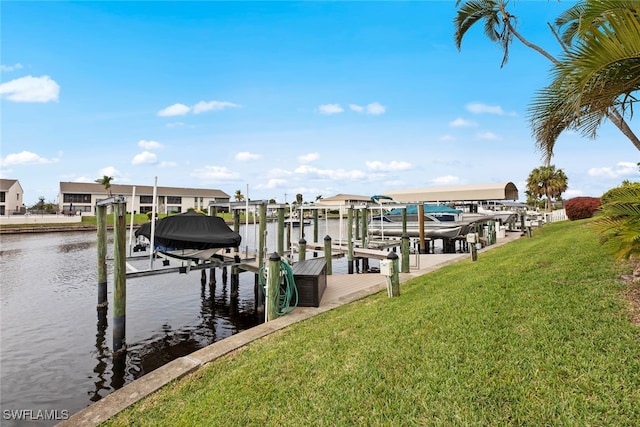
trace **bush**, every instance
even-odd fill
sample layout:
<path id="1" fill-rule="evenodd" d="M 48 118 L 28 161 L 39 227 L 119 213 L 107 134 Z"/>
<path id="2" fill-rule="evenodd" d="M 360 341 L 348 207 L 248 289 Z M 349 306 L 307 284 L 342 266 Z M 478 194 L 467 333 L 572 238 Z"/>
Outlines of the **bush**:
<path id="1" fill-rule="evenodd" d="M 598 209 L 601 203 L 600 198 L 592 197 L 577 197 L 566 201 L 565 204 L 565 210 L 567 217 L 571 220 L 575 220 L 591 218 Z"/>
<path id="2" fill-rule="evenodd" d="M 624 194 L 629 191 L 636 191 L 636 192 L 640 191 L 640 182 L 633 182 L 631 183 L 626 183 L 621 186 L 611 189 L 604 193 L 601 198 L 601 204 L 604 205 L 609 203 L 612 201 L 617 200 L 620 196 L 620 194 Z"/>

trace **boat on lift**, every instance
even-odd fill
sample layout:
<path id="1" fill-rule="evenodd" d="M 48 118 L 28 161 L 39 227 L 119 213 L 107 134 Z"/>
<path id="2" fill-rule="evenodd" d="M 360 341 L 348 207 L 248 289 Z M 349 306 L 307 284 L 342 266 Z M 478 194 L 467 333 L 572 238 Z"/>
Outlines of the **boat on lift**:
<path id="1" fill-rule="evenodd" d="M 145 237 L 150 243 L 153 238 L 153 250 L 165 255 L 178 259 L 205 260 L 211 259 L 219 252 L 228 248 L 239 248 L 241 241 L 240 234 L 232 230 L 221 217 L 206 215 L 192 211 L 170 216 L 157 220 L 152 234 L 152 226 L 151 222 L 144 224 L 135 231 L 136 238 Z"/>
<path id="2" fill-rule="evenodd" d="M 465 235 L 473 229 L 476 224 L 487 222 L 493 218 L 489 215 L 477 214 L 466 218 L 462 210 L 454 209 L 444 205 L 436 205 L 424 204 L 424 237 L 432 239 L 453 239 L 461 235 Z M 378 236 L 403 236 L 403 208 L 394 208 L 385 214 L 372 216 L 368 224 L 368 230 L 370 234 Z M 411 237 L 420 237 L 420 228 L 418 210 L 417 205 L 407 205 L 406 210 L 406 233 Z"/>

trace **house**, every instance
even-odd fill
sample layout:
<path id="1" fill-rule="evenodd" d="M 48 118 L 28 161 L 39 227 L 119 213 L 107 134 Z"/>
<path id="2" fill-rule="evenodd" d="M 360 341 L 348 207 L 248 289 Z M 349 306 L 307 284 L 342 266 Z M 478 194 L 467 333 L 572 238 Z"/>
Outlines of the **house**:
<path id="1" fill-rule="evenodd" d="M 210 202 L 228 203 L 230 199 L 229 195 L 219 189 L 207 189 L 168 187 L 157 186 L 156 191 L 156 198 L 157 202 L 156 211 L 159 214 L 179 213 L 184 212 L 191 208 L 207 211 Z M 101 199 L 109 197 L 103 184 L 95 183 L 69 182 L 60 182 L 59 207 L 62 212 L 80 212 L 86 215 L 94 215 L 96 202 Z M 110 191 L 113 196 L 126 196 L 126 212 L 146 213 L 152 211 L 153 207 L 154 186 L 142 186 L 111 184 Z"/>
<path id="2" fill-rule="evenodd" d="M 23 189 L 18 180 L 12 179 L 0 179 L 0 216 L 16 214 L 24 214 L 26 210 L 23 204 Z"/>

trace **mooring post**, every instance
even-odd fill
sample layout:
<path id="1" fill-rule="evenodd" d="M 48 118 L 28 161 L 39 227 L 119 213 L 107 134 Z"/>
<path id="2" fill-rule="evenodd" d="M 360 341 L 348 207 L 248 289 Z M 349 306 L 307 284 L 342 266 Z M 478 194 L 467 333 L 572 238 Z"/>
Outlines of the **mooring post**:
<path id="1" fill-rule="evenodd" d="M 363 209 L 362 214 L 361 221 L 362 246 L 364 249 L 368 248 L 368 240 L 367 236 L 368 232 L 367 227 L 368 211 L 366 205 Z"/>
<path id="2" fill-rule="evenodd" d="M 318 217 L 319 219 L 318 209 L 314 209 L 313 212 L 313 219 L 314 223 L 313 228 L 313 241 L 314 243 L 318 242 L 319 230 L 319 224 Z M 314 251 L 313 253 L 313 257 L 317 257 L 318 253 Z"/>
<path id="3" fill-rule="evenodd" d="M 216 283 L 215 270 L 216 270 L 214 266 L 213 268 L 210 268 L 209 282 L 209 286 L 215 288 Z"/>
<path id="4" fill-rule="evenodd" d="M 354 270 L 354 255 L 353 232 L 353 206 L 349 206 L 347 213 L 347 238 L 348 252 L 347 256 L 348 264 L 348 274 L 353 274 Z"/>
<path id="5" fill-rule="evenodd" d="M 284 225 L 285 211 L 284 207 L 278 207 L 277 210 L 278 217 L 277 218 L 277 251 L 281 258 L 284 254 Z"/>
<path id="6" fill-rule="evenodd" d="M 270 255 L 269 259 L 267 279 L 267 289 L 265 301 L 266 305 L 266 321 L 275 320 L 278 316 L 278 307 L 280 287 L 280 258 L 276 251 Z"/>
<path id="7" fill-rule="evenodd" d="M 423 254 L 430 253 L 426 248 L 426 242 L 424 228 L 424 208 L 423 204 L 417 204 L 418 214 L 419 237 L 420 247 L 420 253 Z"/>
<path id="8" fill-rule="evenodd" d="M 301 238 L 298 243 L 299 245 L 299 252 L 298 261 L 304 261 L 306 258 L 306 240 L 303 238 Z"/>
<path id="9" fill-rule="evenodd" d="M 326 235 L 324 239 L 324 254 L 326 262 L 326 275 L 332 275 L 332 240 L 330 236 Z"/>
<path id="10" fill-rule="evenodd" d="M 390 260 L 391 273 L 390 277 L 387 279 L 391 282 L 388 285 L 388 291 L 389 297 L 400 296 L 399 276 L 399 262 L 398 255 L 392 251 L 387 256 L 387 260 Z"/>
<path id="11" fill-rule="evenodd" d="M 259 244 L 258 248 L 259 252 L 258 257 L 258 268 L 261 269 L 264 265 L 264 259 L 266 256 L 266 237 L 267 233 L 266 229 L 267 217 L 266 213 L 267 209 L 267 204 L 262 202 L 259 206 Z"/>
<path id="12" fill-rule="evenodd" d="M 234 265 L 231 268 L 231 284 L 230 297 L 233 298 L 237 298 L 239 295 L 239 267 L 238 267 Z"/>
<path id="13" fill-rule="evenodd" d="M 113 323 L 113 352 L 116 353 L 125 348 L 126 322 L 126 230 L 125 215 L 126 207 L 125 203 L 120 202 L 114 205 L 115 220 L 114 247 L 114 300 Z"/>
<path id="14" fill-rule="evenodd" d="M 408 233 L 404 232 L 401 237 L 401 245 L 402 265 L 401 272 L 406 273 L 410 272 L 409 260 L 410 250 L 410 238 Z M 406 212 L 406 208 L 402 210 Z"/>
<path id="15" fill-rule="evenodd" d="M 107 291 L 107 267 L 106 263 L 107 243 L 106 232 L 107 228 L 106 221 L 106 214 L 107 206 L 96 206 L 97 232 L 97 251 L 98 285 L 98 299 L 97 308 L 103 308 L 108 306 Z"/>

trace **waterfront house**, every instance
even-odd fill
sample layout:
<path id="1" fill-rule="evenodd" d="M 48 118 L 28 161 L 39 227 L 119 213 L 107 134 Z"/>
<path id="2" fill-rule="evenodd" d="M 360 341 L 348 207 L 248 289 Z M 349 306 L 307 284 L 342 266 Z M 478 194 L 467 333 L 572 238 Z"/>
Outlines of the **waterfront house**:
<path id="1" fill-rule="evenodd" d="M 25 214 L 25 208 L 23 204 L 23 189 L 18 180 L 12 179 L 0 179 L 0 216 L 16 214 Z"/>

